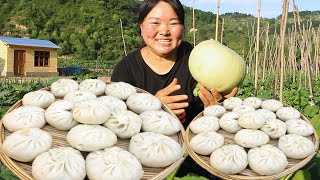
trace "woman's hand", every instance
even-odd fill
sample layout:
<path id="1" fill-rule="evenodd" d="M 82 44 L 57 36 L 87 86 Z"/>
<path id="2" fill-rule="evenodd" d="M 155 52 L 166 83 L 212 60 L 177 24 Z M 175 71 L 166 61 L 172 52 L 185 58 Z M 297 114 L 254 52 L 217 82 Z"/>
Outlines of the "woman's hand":
<path id="1" fill-rule="evenodd" d="M 185 108 L 189 106 L 188 102 L 185 101 L 189 98 L 188 97 L 187 95 L 169 95 L 176 91 L 180 89 L 181 87 L 178 83 L 178 82 L 177 78 L 174 78 L 172 82 L 166 87 L 165 88 L 158 91 L 155 95 L 158 98 L 168 106 L 178 117 L 181 121 L 185 118 Z"/>
<path id="2" fill-rule="evenodd" d="M 223 96 L 214 88 L 213 87 L 210 91 L 205 88 L 205 87 L 200 84 L 199 85 L 199 96 L 203 103 L 205 107 L 212 105 L 215 105 L 220 103 L 218 102 L 225 98 L 233 97 L 237 94 L 238 88 L 236 87 L 234 87 L 230 93 L 224 96 Z"/>

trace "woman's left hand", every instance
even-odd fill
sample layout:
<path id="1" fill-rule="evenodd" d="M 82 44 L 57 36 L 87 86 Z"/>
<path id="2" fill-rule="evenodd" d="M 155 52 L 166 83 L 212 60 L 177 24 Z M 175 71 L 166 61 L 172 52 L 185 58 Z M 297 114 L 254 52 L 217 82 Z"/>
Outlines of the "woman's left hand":
<path id="1" fill-rule="evenodd" d="M 230 93 L 224 96 L 219 93 L 215 88 L 212 88 L 210 91 L 205 88 L 205 87 L 200 84 L 199 85 L 199 96 L 203 103 L 205 107 L 218 104 L 220 103 L 218 102 L 225 98 L 233 97 L 237 94 L 238 88 L 236 87 L 234 87 Z"/>

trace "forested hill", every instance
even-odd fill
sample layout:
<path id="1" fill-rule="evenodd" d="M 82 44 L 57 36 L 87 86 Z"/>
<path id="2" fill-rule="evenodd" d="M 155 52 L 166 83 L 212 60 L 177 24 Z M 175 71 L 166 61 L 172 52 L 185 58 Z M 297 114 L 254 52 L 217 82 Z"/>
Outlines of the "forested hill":
<path id="1" fill-rule="evenodd" d="M 139 0 L 52 0 L 48 1 L 38 0 L 0 0 L 0 36 L 26 37 L 38 39 L 48 39 L 60 46 L 59 55 L 71 55 L 80 57 L 86 59 L 99 59 L 103 62 L 110 61 L 114 62 L 120 60 L 124 55 L 124 51 L 129 52 L 137 48 L 141 41 L 137 22 L 138 14 Z M 220 16 L 220 27 L 223 18 L 224 22 L 223 43 L 234 49 L 239 53 L 246 50 L 248 46 L 248 35 L 257 19 L 251 15 L 236 13 L 228 13 Z M 195 13 L 196 21 L 196 42 L 215 37 L 215 14 L 196 10 Z M 185 7 L 186 12 L 185 39 L 191 43 L 193 42 L 193 33 L 189 31 L 192 27 L 192 8 Z M 320 23 L 320 11 L 309 12 L 309 11 L 300 12 L 301 19 L 306 22 L 311 19 L 313 27 L 318 27 Z M 270 32 L 279 27 L 280 17 L 273 19 L 262 19 L 261 28 L 264 28 L 269 21 L 270 27 Z M 293 23 L 293 14 L 289 13 L 288 23 Z M 122 24 L 125 46 L 122 38 L 120 21 Z"/>

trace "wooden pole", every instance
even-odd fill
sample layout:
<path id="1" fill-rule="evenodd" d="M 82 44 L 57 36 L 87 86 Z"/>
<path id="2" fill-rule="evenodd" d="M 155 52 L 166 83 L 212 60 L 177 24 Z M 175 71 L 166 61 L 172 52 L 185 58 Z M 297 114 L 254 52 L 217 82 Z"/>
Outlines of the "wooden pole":
<path id="1" fill-rule="evenodd" d="M 256 53 L 255 72 L 255 81 L 254 96 L 257 96 L 258 86 L 258 73 L 259 57 L 259 45 L 260 37 L 259 39 L 260 33 L 260 18 L 261 4 L 261 0 L 258 0 L 258 17 L 257 24 L 256 41 L 256 45 L 255 49 Z"/>
<path id="2" fill-rule="evenodd" d="M 286 28 L 287 18 L 289 2 L 291 0 L 284 0 L 283 3 L 283 8 L 281 24 L 280 42 L 280 63 L 281 67 L 280 78 L 280 90 L 279 99 L 282 103 L 283 99 L 283 94 L 284 76 L 284 66 L 285 68 L 284 59 L 284 52 L 285 36 Z"/>
<path id="3" fill-rule="evenodd" d="M 276 99 L 278 82 L 278 78 L 279 68 L 280 70 L 280 88 L 279 99 L 282 103 L 283 99 L 283 88 L 284 70 L 284 50 L 285 34 L 287 17 L 289 2 L 289 0 L 284 0 L 283 2 L 282 11 L 282 15 L 280 27 L 280 35 L 279 52 L 277 58 L 276 68 L 274 82 L 273 98 Z"/>
<path id="4" fill-rule="evenodd" d="M 266 64 L 267 54 L 268 50 L 269 46 L 268 48 L 269 42 L 269 23 L 267 23 L 266 34 L 264 49 L 263 65 L 262 74 L 262 78 L 263 82 L 265 80 Z"/>
<path id="5" fill-rule="evenodd" d="M 123 44 L 124 52 L 125 56 L 127 56 L 126 46 L 124 36 L 122 22 L 121 18 L 120 20 L 121 32 Z"/>
<path id="6" fill-rule="evenodd" d="M 293 40 L 294 44 L 293 49 L 294 47 L 293 52 L 293 63 L 292 61 L 293 65 L 293 75 L 292 73 L 293 78 L 293 82 L 296 82 L 296 76 L 297 64 L 297 60 L 296 56 L 297 48 L 296 44 L 297 38 L 297 19 L 295 10 L 296 4 L 295 5 L 295 0 L 292 0 L 293 4 L 293 8 L 294 22 L 294 27 Z"/>
<path id="7" fill-rule="evenodd" d="M 193 44 L 195 47 L 196 43 L 196 39 L 195 32 L 196 32 L 195 27 L 195 11 L 194 4 L 194 0 L 193 1 L 193 8 L 192 13 L 193 17 L 192 21 L 193 19 L 193 24 L 192 28 L 193 34 Z"/>
<path id="8" fill-rule="evenodd" d="M 219 22 L 220 7 L 220 0 L 217 0 L 217 6 L 216 21 L 216 25 L 215 36 L 215 40 L 218 41 L 218 36 Z"/>
<path id="9" fill-rule="evenodd" d="M 319 64 L 320 59 L 319 61 L 320 57 L 319 59 L 320 54 L 319 53 L 320 47 L 319 43 L 320 43 L 319 39 L 319 35 L 320 27 L 318 28 L 318 32 L 314 31 L 316 30 L 313 31 L 314 41 L 314 56 L 315 72 L 315 77 L 318 77 L 319 73 L 320 63 Z"/>
<path id="10" fill-rule="evenodd" d="M 310 23 L 307 35 L 308 37 L 306 39 L 307 49 L 306 47 L 307 55 L 306 62 L 308 78 L 309 92 L 310 102 L 309 100 L 310 105 L 315 105 L 313 95 L 313 84 L 311 68 L 310 62 L 311 60 L 311 47 L 312 43 L 311 40 L 311 36 L 312 22 L 310 18 Z"/>
<path id="11" fill-rule="evenodd" d="M 222 24 L 221 29 L 220 42 L 223 43 L 223 39 L 224 29 L 224 18 L 222 18 Z"/>

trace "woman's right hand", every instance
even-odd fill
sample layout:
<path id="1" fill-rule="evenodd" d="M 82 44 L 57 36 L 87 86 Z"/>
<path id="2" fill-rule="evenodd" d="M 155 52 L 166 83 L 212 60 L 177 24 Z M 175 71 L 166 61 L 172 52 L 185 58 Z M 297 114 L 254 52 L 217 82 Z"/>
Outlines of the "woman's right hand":
<path id="1" fill-rule="evenodd" d="M 178 84 L 178 79 L 176 78 L 174 78 L 172 82 L 166 87 L 158 91 L 155 95 L 158 98 L 163 102 L 178 116 L 180 120 L 184 120 L 182 119 L 186 116 L 181 114 L 185 114 L 185 108 L 189 106 L 188 102 L 185 100 L 189 99 L 187 95 L 169 95 L 181 88 L 181 85 Z"/>

